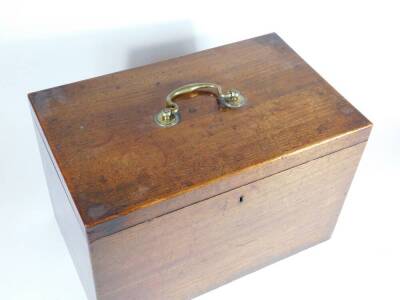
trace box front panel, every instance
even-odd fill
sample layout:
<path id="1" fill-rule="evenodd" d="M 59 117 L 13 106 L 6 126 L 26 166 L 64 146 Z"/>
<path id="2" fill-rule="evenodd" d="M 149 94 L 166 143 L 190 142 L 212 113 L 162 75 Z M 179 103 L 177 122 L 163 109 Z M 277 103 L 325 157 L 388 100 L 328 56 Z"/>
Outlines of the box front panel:
<path id="1" fill-rule="evenodd" d="M 138 299 L 186 299 L 191 298 L 294 253 L 316 244 L 329 238 L 332 232 L 365 144 L 362 143 L 300 165 L 296 167 L 219 195 L 95 241 L 91 245 L 92 261 L 99 300 Z"/>

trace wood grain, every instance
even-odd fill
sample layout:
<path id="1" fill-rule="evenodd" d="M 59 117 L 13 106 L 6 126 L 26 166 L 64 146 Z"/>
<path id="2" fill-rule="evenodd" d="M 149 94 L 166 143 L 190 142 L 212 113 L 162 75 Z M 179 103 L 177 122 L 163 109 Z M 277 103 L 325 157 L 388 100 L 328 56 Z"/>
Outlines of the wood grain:
<path id="1" fill-rule="evenodd" d="M 149 299 L 189 299 L 264 266 L 329 238 L 332 232 L 372 126 L 370 122 L 342 97 L 275 34 L 271 34 L 175 59 L 29 94 L 33 115 L 55 215 L 80 277 L 90 300 Z M 153 121 L 153 115 L 163 107 L 164 98 L 173 89 L 190 82 L 214 82 L 226 88 L 238 88 L 248 99 L 248 105 L 238 110 L 220 109 L 213 98 L 206 95 L 192 95 L 179 101 L 183 121 L 173 128 L 158 128 Z"/>
<path id="2" fill-rule="evenodd" d="M 91 261 L 91 256 L 89 250 L 89 245 L 86 233 L 80 223 L 80 219 L 77 215 L 68 198 L 63 185 L 52 162 L 51 157 L 47 151 L 46 146 L 42 139 L 38 129 L 35 125 L 35 130 L 37 137 L 45 175 L 54 213 L 61 232 L 66 244 L 84 289 L 89 300 L 96 300 L 96 292 L 94 284 L 93 271 Z"/>
<path id="3" fill-rule="evenodd" d="M 275 34 L 264 36 L 151 65 L 33 93 L 29 96 L 44 139 L 72 205 L 76 208 L 91 241 L 98 239 L 132 226 L 270 175 L 361 142 L 367 140 L 371 123 L 330 86 Z M 180 100 L 183 121 L 174 128 L 157 128 L 151 117 L 162 108 L 165 96 L 173 89 L 187 83 L 200 81 L 218 83 L 224 87 L 239 89 L 249 100 L 246 108 L 235 110 L 220 110 L 212 97 L 201 96 Z"/>
<path id="4" fill-rule="evenodd" d="M 306 163 L 242 187 L 138 225 L 95 241 L 90 245 L 97 291 L 99 300 L 164 299 L 190 299 L 202 293 L 329 238 L 332 232 L 365 144 L 365 142 Z"/>

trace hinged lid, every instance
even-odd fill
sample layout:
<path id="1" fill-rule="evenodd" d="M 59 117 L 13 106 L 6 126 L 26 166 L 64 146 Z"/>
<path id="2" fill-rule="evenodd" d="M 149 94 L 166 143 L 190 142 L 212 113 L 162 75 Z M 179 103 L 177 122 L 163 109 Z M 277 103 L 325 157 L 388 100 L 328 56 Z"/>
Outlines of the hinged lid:
<path id="1" fill-rule="evenodd" d="M 370 127 L 369 121 L 344 99 L 274 33 L 233 44 L 146 66 L 33 93 L 29 95 L 42 135 L 71 200 L 77 208 L 91 240 L 101 237 L 254 181 L 366 140 Z M 175 126 L 164 128 L 157 125 L 154 118 L 165 105 L 165 97 L 174 89 L 194 82 L 208 82 L 239 90 L 247 100 L 244 106 L 234 109 L 223 107 L 212 96 L 191 94 L 178 100 L 181 120 Z"/>

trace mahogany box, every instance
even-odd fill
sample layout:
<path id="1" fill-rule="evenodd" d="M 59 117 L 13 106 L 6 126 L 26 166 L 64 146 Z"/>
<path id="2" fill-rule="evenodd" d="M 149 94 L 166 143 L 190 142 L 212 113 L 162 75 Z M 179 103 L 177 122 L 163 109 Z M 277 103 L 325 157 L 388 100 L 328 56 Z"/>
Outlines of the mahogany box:
<path id="1" fill-rule="evenodd" d="M 40 149 L 55 215 L 89 300 L 164 299 L 190 299 L 290 255 L 328 239 L 331 235 L 370 132 L 372 124 L 309 66 L 275 33 L 129 70 L 40 91 L 29 94 Z"/>

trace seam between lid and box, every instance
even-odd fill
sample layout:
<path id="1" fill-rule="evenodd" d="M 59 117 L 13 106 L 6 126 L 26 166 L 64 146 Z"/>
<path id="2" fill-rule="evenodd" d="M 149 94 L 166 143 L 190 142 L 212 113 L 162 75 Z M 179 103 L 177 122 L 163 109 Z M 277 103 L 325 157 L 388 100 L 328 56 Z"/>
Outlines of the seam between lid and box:
<path id="1" fill-rule="evenodd" d="M 337 148 L 332 151 L 328 151 L 323 154 L 301 162 L 295 165 L 290 165 L 286 168 L 277 171 L 262 177 L 236 185 L 233 187 L 197 200 L 149 217 L 137 222 L 134 222 L 130 224 L 125 224 L 124 219 L 122 222 L 120 218 L 128 218 L 136 212 L 156 207 L 159 203 L 164 204 L 167 202 L 164 198 L 152 203 L 145 207 L 141 207 L 126 214 L 122 215 L 120 214 L 112 216 L 113 218 L 101 223 L 95 225 L 91 227 L 87 226 L 87 232 L 89 241 L 92 242 L 101 238 L 129 228 L 184 208 L 236 189 L 274 175 L 292 168 L 305 164 L 309 162 L 334 153 L 357 145 L 366 142 L 370 131 L 372 127 L 372 123 L 369 123 L 368 125 L 336 136 L 326 140 L 306 146 L 306 147 L 290 152 L 271 160 L 265 161 L 255 166 L 251 166 L 238 171 L 235 173 L 213 179 L 202 185 L 197 186 L 191 190 L 187 190 L 179 194 L 169 195 L 170 201 L 175 201 L 174 197 L 189 195 L 194 190 L 199 190 L 205 186 L 210 186 L 219 182 L 225 179 L 231 179 L 244 172 L 257 167 L 264 167 L 272 162 L 272 161 L 283 160 L 290 156 L 309 150 L 323 144 L 325 144 L 336 141 L 347 136 L 351 136 L 352 134 L 361 132 L 361 138 L 352 143 L 339 148 Z M 97 232 L 92 230 L 99 226 L 106 226 L 114 221 L 117 221 L 118 224 L 124 223 L 124 226 L 115 226 L 114 230 L 101 229 Z"/>

